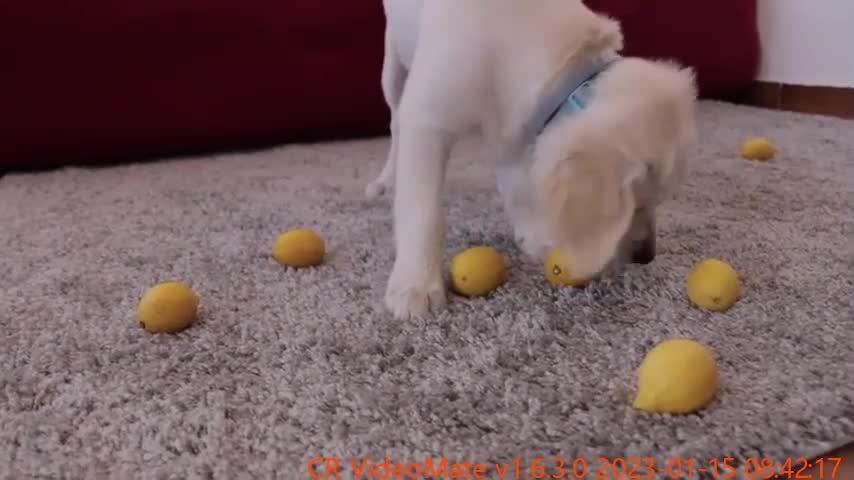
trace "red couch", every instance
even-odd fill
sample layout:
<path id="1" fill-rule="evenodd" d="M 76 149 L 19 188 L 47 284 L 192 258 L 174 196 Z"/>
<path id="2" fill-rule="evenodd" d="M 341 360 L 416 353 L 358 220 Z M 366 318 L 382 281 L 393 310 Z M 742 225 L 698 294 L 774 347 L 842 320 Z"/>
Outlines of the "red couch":
<path id="1" fill-rule="evenodd" d="M 349 0 L 330 3 L 301 0 L 149 0 L 144 2 L 31 0 L 4 3 L 0 23 L 0 171 L 125 161 L 162 156 L 283 143 L 379 135 L 387 133 L 388 116 L 379 87 L 384 21 L 380 0 Z M 681 0 L 588 0 L 588 5 L 623 20 L 628 54 L 675 58 L 697 69 L 703 96 L 726 97 L 749 85 L 759 60 L 755 0 L 720 0 L 700 3 Z"/>

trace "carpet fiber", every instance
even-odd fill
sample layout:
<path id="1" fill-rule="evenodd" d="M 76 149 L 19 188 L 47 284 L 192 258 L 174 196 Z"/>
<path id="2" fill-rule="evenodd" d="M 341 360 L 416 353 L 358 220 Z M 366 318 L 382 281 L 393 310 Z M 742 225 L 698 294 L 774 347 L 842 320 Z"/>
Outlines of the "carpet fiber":
<path id="1" fill-rule="evenodd" d="M 526 264 L 514 246 L 494 190 L 491 167 L 473 163 L 462 149 L 449 176 L 448 255 L 474 244 L 492 244 L 508 257 L 510 280 L 489 298 L 466 300 L 452 296 L 447 313 L 419 320 L 396 321 L 383 311 L 381 299 L 393 259 L 389 199 L 367 200 L 361 191 L 385 160 L 388 139 L 284 147 L 267 151 L 122 166 L 5 176 L 0 184 L 0 479 L 307 479 L 308 460 L 317 456 L 340 457 L 342 478 L 354 478 L 347 459 L 367 457 L 406 464 L 426 459 L 488 464 L 487 478 L 498 478 L 493 464 L 519 460 L 523 479 L 537 456 L 551 475 L 559 456 L 570 466 L 576 457 L 586 457 L 589 479 L 601 467 L 596 458 L 652 457 L 663 468 L 670 458 L 693 459 L 695 471 L 713 459 L 770 457 L 777 461 L 819 453 L 854 436 L 854 320 L 852 316 L 852 230 L 854 226 L 854 122 L 703 102 L 700 110 L 702 139 L 694 171 L 677 198 L 662 209 L 657 261 L 582 291 L 547 287 L 538 264 Z M 713 403 L 699 414 L 676 417 L 636 413 L 630 406 L 637 367 L 645 352 L 658 341 L 681 335 L 709 344 L 719 360 L 722 388 Z M 135 322 L 135 305 L 146 287 L 167 279 L 185 280 L 202 298 L 200 321 L 180 335 L 146 334 Z M 743 279 L 744 297 L 730 312 L 706 314 L 689 306 L 682 287 L 688 268 L 707 255 L 723 258 L 735 266 Z M 270 259 L 271 244 L 279 231 L 303 225 L 321 231 L 329 248 L 326 264 L 318 268 L 290 272 Z M 780 154 L 770 163 L 747 162 L 736 156 L 740 141 L 758 134 L 775 140 Z"/>

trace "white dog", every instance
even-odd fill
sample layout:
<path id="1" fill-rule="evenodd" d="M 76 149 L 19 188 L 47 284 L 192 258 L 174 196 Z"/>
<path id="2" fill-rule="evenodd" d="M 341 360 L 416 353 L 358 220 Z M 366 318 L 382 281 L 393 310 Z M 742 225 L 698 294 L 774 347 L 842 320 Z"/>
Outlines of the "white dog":
<path id="1" fill-rule="evenodd" d="M 697 93 L 693 73 L 672 63 L 619 57 L 624 41 L 618 22 L 592 12 L 579 0 L 383 0 L 387 22 L 382 86 L 391 114 L 391 148 L 381 175 L 365 189 L 373 197 L 394 186 L 394 226 L 396 257 L 386 290 L 385 305 L 397 317 L 419 316 L 443 308 L 447 299 L 442 271 L 446 219 L 442 207 L 445 172 L 452 146 L 465 135 L 482 135 L 497 165 L 498 186 L 518 243 L 527 254 L 539 259 L 552 247 L 559 247 L 575 276 L 594 277 L 629 262 L 650 263 L 655 255 L 655 207 L 669 196 L 685 175 L 685 163 L 696 138 L 694 112 Z"/>

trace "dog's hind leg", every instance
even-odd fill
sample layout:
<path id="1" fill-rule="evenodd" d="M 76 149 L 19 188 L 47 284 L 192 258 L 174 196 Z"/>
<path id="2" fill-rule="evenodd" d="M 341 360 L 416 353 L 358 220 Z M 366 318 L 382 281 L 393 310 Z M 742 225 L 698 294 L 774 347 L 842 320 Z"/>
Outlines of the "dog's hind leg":
<path id="1" fill-rule="evenodd" d="M 381 79 L 382 91 L 390 112 L 390 148 L 386 162 L 377 178 L 366 186 L 365 193 L 370 199 L 384 194 L 392 185 L 394 180 L 399 139 L 398 114 L 398 109 L 408 74 L 407 70 L 394 47 L 390 31 L 387 29 L 385 35 L 385 48 Z"/>

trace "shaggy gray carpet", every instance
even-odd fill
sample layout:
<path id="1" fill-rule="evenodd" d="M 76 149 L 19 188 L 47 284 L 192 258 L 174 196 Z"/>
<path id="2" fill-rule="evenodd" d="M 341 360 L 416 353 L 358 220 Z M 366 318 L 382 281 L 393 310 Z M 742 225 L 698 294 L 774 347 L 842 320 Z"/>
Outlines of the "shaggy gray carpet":
<path id="1" fill-rule="evenodd" d="M 343 479 L 352 473 L 346 459 L 369 456 L 404 463 L 430 459 L 490 464 L 520 461 L 523 477 L 537 457 L 587 458 L 589 479 L 598 469 L 597 457 L 652 457 L 662 468 L 670 458 L 695 459 L 695 469 L 718 457 L 769 457 L 777 460 L 820 453 L 854 436 L 854 321 L 852 317 L 852 236 L 854 204 L 854 122 L 703 102 L 700 114 L 702 134 L 694 175 L 661 214 L 658 259 L 651 266 L 631 268 L 624 276 L 579 292 L 547 287 L 538 264 L 524 263 L 505 224 L 488 166 L 474 164 L 463 149 L 450 173 L 448 255 L 474 244 L 491 244 L 508 256 L 508 283 L 488 298 L 469 300 L 452 297 L 447 313 L 421 320 L 395 321 L 380 308 L 393 255 L 388 199 L 367 200 L 361 192 L 386 159 L 387 139 L 283 147 L 267 151 L 123 166 L 6 176 L 0 182 L 0 479 L 306 479 L 308 460 L 318 456 L 341 457 Z M 641 414 L 630 407 L 637 367 L 645 352 L 660 339 L 688 336 L 709 345 L 718 356 L 723 386 L 714 402 L 699 414 L 677 417 Z M 168 278 L 188 281 L 202 298 L 200 321 L 180 335 L 147 335 L 135 322 L 135 307 L 144 288 Z M 728 313 L 709 314 L 690 308 L 682 287 L 688 268 L 707 255 L 731 261 L 744 279 L 744 298 Z M 301 225 L 318 229 L 329 244 L 328 260 L 320 268 L 289 272 L 269 258 L 277 233 Z M 740 141 L 755 134 L 773 138 L 780 152 L 770 163 L 747 162 L 736 156 Z M 556 463 L 549 459 L 542 465 L 552 474 Z"/>

